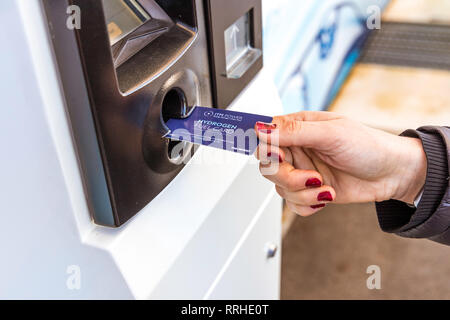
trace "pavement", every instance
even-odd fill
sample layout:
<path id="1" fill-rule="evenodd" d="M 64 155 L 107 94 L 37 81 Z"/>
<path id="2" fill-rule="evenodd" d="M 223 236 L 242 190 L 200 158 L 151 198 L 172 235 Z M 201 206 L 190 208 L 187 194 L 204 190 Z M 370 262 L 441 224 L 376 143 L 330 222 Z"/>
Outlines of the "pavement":
<path id="1" fill-rule="evenodd" d="M 330 205 L 318 214 L 307 218 L 297 217 L 284 240 L 282 250 L 282 266 L 281 299 L 287 299 L 450 299 L 450 247 L 435 243 L 429 240 L 407 239 L 382 232 L 378 225 L 374 204 L 357 204 L 355 205 Z M 381 289 L 368 290 L 367 279 L 372 275 L 367 273 L 367 268 L 374 265 L 380 267 L 381 281 Z"/>

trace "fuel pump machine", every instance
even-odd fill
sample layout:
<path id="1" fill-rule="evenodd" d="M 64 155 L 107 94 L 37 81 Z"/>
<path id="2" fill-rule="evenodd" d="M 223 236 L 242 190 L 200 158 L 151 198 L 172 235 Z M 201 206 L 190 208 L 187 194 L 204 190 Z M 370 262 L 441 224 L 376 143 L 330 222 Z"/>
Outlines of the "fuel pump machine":
<path id="1" fill-rule="evenodd" d="M 229 104 L 261 67 L 261 3 L 257 1 L 206 1 L 205 12 L 199 1 L 111 0 L 96 1 L 86 0 L 67 1 L 47 0 L 44 4 L 48 17 L 57 59 L 82 166 L 85 173 L 87 190 L 95 223 L 108 226 L 120 226 L 145 206 L 166 186 L 181 169 L 184 157 L 190 155 L 189 149 L 181 148 L 186 154 L 173 154 L 172 150 L 178 143 L 161 137 L 168 131 L 164 124 L 172 116 L 185 116 L 188 106 L 212 106 L 213 99 L 223 108 Z M 79 30 L 71 30 L 66 12 L 72 10 L 80 15 Z M 215 93 L 213 97 L 211 87 Z"/>
<path id="2" fill-rule="evenodd" d="M 179 143 L 165 138 L 168 118 L 183 117 L 194 106 L 229 108 L 241 111 L 271 115 L 281 113 L 281 104 L 275 87 L 263 70 L 261 0 L 19 0 L 0 2 L 1 27 L 12 32 L 0 35 L 9 48 L 1 54 L 0 65 L 11 77 L 2 79 L 2 95 L 12 111 L 1 110 L 0 125 L 9 132 L 0 139 L 9 147 L 3 165 L 1 213 L 9 224 L 0 245 L 8 260 L 0 266 L 0 298 L 277 298 L 279 293 L 279 260 L 281 202 L 272 185 L 259 176 L 257 161 L 243 155 L 229 154 L 224 162 L 197 160 L 202 159 L 224 159 L 224 151 L 185 146 L 174 152 Z M 27 158 L 33 165 L 20 164 Z"/>

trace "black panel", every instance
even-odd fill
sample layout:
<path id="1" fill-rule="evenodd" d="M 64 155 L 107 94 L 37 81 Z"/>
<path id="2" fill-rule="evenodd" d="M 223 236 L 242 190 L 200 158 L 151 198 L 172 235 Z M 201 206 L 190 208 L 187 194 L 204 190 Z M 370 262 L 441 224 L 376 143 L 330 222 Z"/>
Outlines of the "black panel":
<path id="1" fill-rule="evenodd" d="M 196 15 L 195 4 L 193 0 L 155 0 L 159 5 L 173 20 L 177 22 L 181 22 L 187 25 L 192 28 L 196 28 L 197 26 L 196 19 Z"/>
<path id="2" fill-rule="evenodd" d="M 237 20 L 248 13 L 250 17 L 251 46 L 256 49 L 262 51 L 262 11 L 261 0 L 205 0 L 205 7 L 207 7 L 208 13 L 209 43 L 211 55 L 211 70 L 213 82 L 214 102 L 215 106 L 221 108 L 226 108 L 255 76 L 263 66 L 263 57 L 261 56 L 251 64 L 250 68 L 240 77 L 236 79 L 230 78 L 226 75 L 227 71 L 225 49 L 225 39 L 224 32 Z"/>
<path id="3" fill-rule="evenodd" d="M 186 25 L 197 26 L 197 17 L 203 18 L 202 5 L 196 6 L 194 16 L 193 7 L 184 13 L 185 5 L 173 21 L 167 25 L 167 31 L 155 38 L 131 56 L 116 69 L 103 11 L 102 1 L 84 0 L 43 0 L 49 20 L 49 25 L 58 64 L 81 166 L 85 175 L 86 192 L 94 221 L 98 224 L 108 226 L 120 226 L 147 205 L 182 169 L 183 163 L 169 157 L 169 150 L 175 143 L 161 137 L 167 131 L 163 121 L 163 113 L 176 110 L 162 110 L 166 95 L 176 90 L 182 95 L 181 103 L 188 105 L 211 105 L 210 83 L 206 36 L 203 20 L 196 29 L 189 29 Z M 66 27 L 67 7 L 71 4 L 79 6 L 82 14 L 81 30 L 70 30 Z M 175 8 L 166 1 L 160 5 L 171 19 L 176 15 Z M 147 0 L 141 0 L 143 8 Z"/>
<path id="4" fill-rule="evenodd" d="M 262 67 L 261 0 L 253 0 L 137 0 L 143 10 L 141 21 L 124 31 L 122 36 L 111 42 L 106 24 L 102 0 L 41 0 L 46 10 L 51 35 L 67 106 L 92 217 L 97 224 L 114 227 L 124 224 L 159 194 L 180 171 L 183 166 L 183 158 L 195 150 L 190 145 L 181 153 L 173 155 L 174 146 L 181 142 L 171 141 L 162 137 L 168 131 L 165 122 L 169 117 L 185 117 L 193 105 L 212 106 L 211 79 L 215 92 L 215 105 L 225 107 L 241 92 Z M 224 32 L 237 20 L 248 13 L 249 44 L 259 55 L 245 68 L 238 68 L 231 79 L 226 66 L 225 43 Z M 68 5 L 78 5 L 81 10 L 81 30 L 71 30 L 66 26 Z M 205 17 L 205 3 L 208 11 Z"/>

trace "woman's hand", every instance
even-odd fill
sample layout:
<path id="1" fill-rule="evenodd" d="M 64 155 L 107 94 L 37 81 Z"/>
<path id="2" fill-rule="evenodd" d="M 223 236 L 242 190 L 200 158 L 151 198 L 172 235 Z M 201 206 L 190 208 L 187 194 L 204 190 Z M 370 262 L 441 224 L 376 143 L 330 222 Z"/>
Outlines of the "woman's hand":
<path id="1" fill-rule="evenodd" d="M 420 140 L 397 136 L 359 124 L 336 114 L 325 112 L 302 112 L 285 116 L 275 117 L 271 124 L 257 123 L 255 128 L 261 142 L 256 155 L 261 161 L 260 169 L 265 177 L 276 184 L 277 192 L 286 200 L 289 207 L 295 212 L 305 216 L 313 214 L 330 202 L 341 203 L 367 202 L 394 199 L 408 203 L 412 203 L 423 187 L 425 181 L 427 164 L 425 155 Z"/>

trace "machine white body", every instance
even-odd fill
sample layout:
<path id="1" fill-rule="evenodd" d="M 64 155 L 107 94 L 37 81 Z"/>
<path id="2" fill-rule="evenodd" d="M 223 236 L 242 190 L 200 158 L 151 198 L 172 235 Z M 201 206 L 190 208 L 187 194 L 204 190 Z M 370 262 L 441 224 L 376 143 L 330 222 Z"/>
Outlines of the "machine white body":
<path id="1" fill-rule="evenodd" d="M 281 236 L 281 201 L 271 184 L 260 176 L 256 159 L 202 147 L 190 162 L 162 193 L 133 218 L 120 228 L 114 229 L 97 226 L 91 222 L 60 83 L 43 12 L 38 0 L 9 0 L 0 2 L 0 26 L 3 31 L 0 35 L 1 42 L 7 45 L 0 54 L 2 106 L 0 110 L 0 143 L 2 150 L 0 177 L 0 211 L 3 222 L 0 234 L 0 249 L 2 260 L 0 267 L 0 298 L 117 299 L 274 299 L 279 298 L 280 250 L 271 258 L 268 254 L 268 248 L 280 248 Z M 282 113 L 282 108 L 276 87 L 264 69 L 230 107 L 240 111 L 271 115 Z M 250 197 L 241 196 L 251 190 Z"/>

